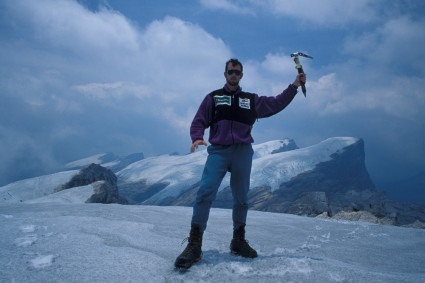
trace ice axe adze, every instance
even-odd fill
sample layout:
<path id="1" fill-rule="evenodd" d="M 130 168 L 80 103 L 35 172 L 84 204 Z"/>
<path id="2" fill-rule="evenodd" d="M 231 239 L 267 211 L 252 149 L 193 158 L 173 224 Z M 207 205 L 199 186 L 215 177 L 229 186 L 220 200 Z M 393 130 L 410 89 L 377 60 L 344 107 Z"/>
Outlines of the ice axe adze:
<path id="1" fill-rule="evenodd" d="M 314 58 L 310 56 L 300 52 L 295 52 L 297 53 L 292 53 L 291 56 L 292 57 L 294 58 L 294 62 L 295 62 L 298 73 L 304 73 L 302 66 L 299 59 L 300 56 L 313 59 Z M 306 97 L 306 90 L 305 83 L 301 82 L 302 91 L 305 97 Z"/>

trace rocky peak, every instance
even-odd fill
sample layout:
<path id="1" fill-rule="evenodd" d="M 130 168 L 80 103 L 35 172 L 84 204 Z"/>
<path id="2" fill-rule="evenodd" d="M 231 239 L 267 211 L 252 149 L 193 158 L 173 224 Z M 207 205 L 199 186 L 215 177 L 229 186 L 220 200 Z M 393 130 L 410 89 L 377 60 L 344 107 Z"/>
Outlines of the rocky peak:
<path id="1" fill-rule="evenodd" d="M 59 191 L 71 188 L 76 187 L 84 186 L 92 184 L 93 189 L 94 193 L 86 202 L 93 203 L 119 203 L 124 204 L 128 202 L 119 195 L 117 184 L 117 178 L 115 174 L 109 169 L 94 163 L 85 168 L 81 169 L 79 173 L 71 178 L 71 180 L 57 188 L 56 191 Z"/>
<path id="2" fill-rule="evenodd" d="M 110 170 L 100 165 L 92 163 L 92 164 L 85 168 L 81 169 L 79 173 L 71 178 L 71 180 L 61 186 L 59 190 L 88 185 L 93 183 L 97 181 L 105 181 L 113 186 L 117 186 L 117 178 L 115 174 Z"/>

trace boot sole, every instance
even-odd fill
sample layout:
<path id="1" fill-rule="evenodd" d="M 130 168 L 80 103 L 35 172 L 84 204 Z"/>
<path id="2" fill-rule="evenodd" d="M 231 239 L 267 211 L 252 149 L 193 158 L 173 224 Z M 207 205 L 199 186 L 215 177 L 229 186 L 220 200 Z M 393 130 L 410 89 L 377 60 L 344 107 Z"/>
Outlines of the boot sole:
<path id="1" fill-rule="evenodd" d="M 201 260 L 201 256 L 200 258 L 195 259 L 193 262 L 185 264 L 179 264 L 175 263 L 175 268 L 179 269 L 180 271 L 184 270 L 183 271 L 188 269 L 193 265 L 197 263 Z"/>
<path id="2" fill-rule="evenodd" d="M 258 257 L 258 255 L 252 256 L 245 256 L 238 252 L 237 251 L 231 250 L 231 254 L 234 256 L 239 256 L 245 258 L 253 258 L 251 259 Z"/>

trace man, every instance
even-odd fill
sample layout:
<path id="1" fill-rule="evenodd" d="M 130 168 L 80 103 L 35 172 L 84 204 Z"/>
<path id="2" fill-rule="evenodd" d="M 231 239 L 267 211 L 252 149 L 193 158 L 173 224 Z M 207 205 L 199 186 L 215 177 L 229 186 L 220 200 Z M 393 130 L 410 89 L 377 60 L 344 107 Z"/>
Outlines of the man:
<path id="1" fill-rule="evenodd" d="M 299 74 L 293 83 L 288 86 L 280 95 L 268 97 L 242 91 L 239 84 L 243 76 L 243 65 L 236 59 L 231 59 L 226 62 L 224 75 L 226 82 L 225 86 L 208 94 L 202 102 L 191 124 L 190 133 L 192 141 L 191 153 L 200 145 L 207 145 L 203 138 L 205 129 L 210 128 L 208 155 L 193 211 L 190 234 L 188 238 L 188 244 L 184 251 L 177 257 L 174 265 L 178 268 L 188 268 L 194 263 L 200 260 L 202 253 L 201 249 L 203 234 L 206 228 L 211 206 L 216 196 L 219 187 L 226 173 L 231 172 L 230 185 L 233 197 L 233 238 L 230 245 L 231 254 L 249 258 L 257 258 L 257 253 L 248 243 L 245 239 L 245 228 L 248 209 L 247 198 L 249 188 L 253 151 L 252 146 L 253 140 L 251 133 L 253 125 L 257 119 L 271 116 L 281 111 L 290 103 L 297 93 L 297 88 L 307 80 L 305 74 Z"/>

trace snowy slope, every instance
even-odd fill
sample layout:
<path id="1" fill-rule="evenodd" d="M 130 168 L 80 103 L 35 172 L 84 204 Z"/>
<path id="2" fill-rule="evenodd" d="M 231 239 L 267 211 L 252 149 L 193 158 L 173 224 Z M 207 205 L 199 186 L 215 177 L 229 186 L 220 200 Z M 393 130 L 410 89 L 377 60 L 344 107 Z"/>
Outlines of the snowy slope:
<path id="1" fill-rule="evenodd" d="M 23 180 L 12 183 L 2 187 L 0 187 L 0 203 L 5 202 L 10 202 L 15 203 L 38 198 L 49 195 L 53 193 L 55 188 L 60 185 L 65 183 L 71 179 L 74 175 L 78 173 L 78 170 L 70 170 L 72 171 L 67 171 Z"/>
<path id="2" fill-rule="evenodd" d="M 358 141 L 358 139 L 347 137 L 342 137 L 338 138 L 331 138 L 312 146 L 291 151 L 279 153 L 272 155 L 265 155 L 260 158 L 255 159 L 253 162 L 251 178 L 251 188 L 265 185 L 271 187 L 272 191 L 278 189 L 279 185 L 302 173 L 313 169 L 318 164 L 322 162 L 328 161 L 331 159 L 331 155 L 340 151 Z M 225 184 L 228 186 L 229 182 L 229 176 L 227 176 Z"/>
<path id="3" fill-rule="evenodd" d="M 94 189 L 92 185 L 88 185 L 84 186 L 76 187 L 69 189 L 63 190 L 56 193 L 51 194 L 35 199 L 25 201 L 25 203 L 59 203 L 63 204 L 74 203 L 85 203 L 94 193 Z"/>
<path id="4" fill-rule="evenodd" d="M 143 159 L 144 157 L 143 152 L 134 153 L 126 156 L 117 156 L 112 153 L 104 153 L 95 155 L 68 163 L 64 165 L 64 170 L 81 169 L 87 167 L 92 164 L 98 164 L 111 170 L 115 172 L 120 170 L 132 163 Z"/>
<path id="5" fill-rule="evenodd" d="M 254 260 L 231 256 L 228 249 L 231 236 L 232 219 L 230 210 L 212 209 L 208 228 L 204 234 L 203 259 L 187 273 L 176 272 L 173 268 L 174 260 L 185 247 L 180 244 L 187 234 L 192 210 L 186 207 L 126 206 L 93 204 L 17 203 L 2 203 L 0 207 L 0 225 L 2 232 L 0 239 L 0 282 L 215 282 L 386 282 L 425 282 L 425 230 L 387 226 L 358 222 L 340 222 L 282 214 L 251 211 L 248 217 L 247 238 L 260 255 Z"/>
<path id="6" fill-rule="evenodd" d="M 117 173 L 117 175 L 121 182 L 131 183 L 146 180 L 147 185 L 150 185 L 158 183 L 168 183 L 167 191 L 169 196 L 177 196 L 189 185 L 197 182 L 203 169 L 203 166 L 207 156 L 206 150 L 202 150 L 189 155 L 179 156 L 162 155 L 162 156 L 147 158 L 138 162 L 133 163 Z"/>
<path id="7" fill-rule="evenodd" d="M 67 163 L 65 166 L 65 168 L 70 169 L 77 168 L 86 167 L 93 163 L 98 164 L 102 164 L 103 162 L 103 158 L 109 154 L 106 153 L 103 153 L 95 155 L 89 157 L 78 160 L 71 162 Z"/>
<path id="8" fill-rule="evenodd" d="M 251 188 L 259 186 L 269 185 L 274 191 L 282 183 L 289 180 L 301 173 L 312 169 L 319 163 L 327 161 L 331 159 L 331 155 L 357 142 L 359 139 L 348 137 L 337 137 L 328 139 L 320 143 L 310 147 L 272 154 L 273 151 L 280 149 L 285 141 L 271 141 L 254 146 L 254 156 L 251 180 Z M 182 156 L 163 156 L 145 159 L 132 164 L 121 171 L 117 173 L 122 182 L 126 182 L 131 183 L 146 180 L 147 185 L 162 183 L 170 184 L 164 189 L 150 198 L 148 203 L 158 203 L 165 198 L 179 196 L 184 190 L 197 183 L 200 179 L 207 155 L 206 149 L 190 155 Z M 221 185 L 219 191 L 230 185 L 229 175 L 228 173 Z"/>

